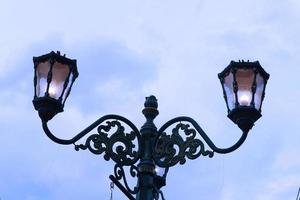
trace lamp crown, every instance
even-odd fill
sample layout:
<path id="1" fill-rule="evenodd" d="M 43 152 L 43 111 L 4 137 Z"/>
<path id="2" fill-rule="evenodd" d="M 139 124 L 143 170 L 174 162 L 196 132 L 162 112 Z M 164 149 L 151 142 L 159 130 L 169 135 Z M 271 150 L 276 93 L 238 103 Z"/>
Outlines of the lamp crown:
<path id="1" fill-rule="evenodd" d="M 153 95 L 148 96 L 150 97 L 146 97 L 146 100 L 144 104 L 145 107 L 149 107 L 157 109 L 158 107 L 157 98 Z"/>

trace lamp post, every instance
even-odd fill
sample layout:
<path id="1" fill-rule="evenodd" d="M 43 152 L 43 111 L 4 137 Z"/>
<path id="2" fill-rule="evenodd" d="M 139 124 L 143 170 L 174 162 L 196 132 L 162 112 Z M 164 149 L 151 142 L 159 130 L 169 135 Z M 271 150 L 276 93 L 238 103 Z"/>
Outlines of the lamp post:
<path id="1" fill-rule="evenodd" d="M 184 164 L 187 159 L 195 159 L 201 156 L 213 157 L 215 153 L 224 154 L 232 152 L 241 146 L 245 140 L 249 131 L 261 116 L 261 108 L 264 97 L 266 84 L 269 76 L 258 62 L 231 62 L 219 75 L 228 112 L 228 117 L 243 131 L 239 140 L 229 148 L 218 148 L 211 140 L 194 119 L 184 116 L 174 118 L 167 122 L 158 129 L 153 121 L 159 113 L 157 99 L 152 95 L 146 98 L 142 112 L 147 120 L 139 130 L 130 120 L 118 115 L 106 115 L 100 118 L 69 140 L 60 139 L 49 130 L 48 123 L 57 113 L 62 112 L 65 102 L 78 75 L 76 60 L 69 59 L 59 53 L 52 52 L 48 54 L 33 58 L 34 64 L 34 96 L 33 103 L 42 121 L 42 126 L 47 136 L 56 143 L 66 145 L 74 144 L 75 150 L 87 150 L 98 155 L 103 154 L 106 161 L 111 160 L 115 161 L 114 174 L 109 177 L 130 200 L 143 200 L 164 199 L 161 188 L 166 185 L 166 178 L 169 168 L 179 164 Z M 124 167 L 129 167 L 131 176 L 137 178 L 137 183 L 134 188 L 130 188 L 127 182 Z M 163 173 L 159 174 L 156 169 L 162 168 Z M 81 144 L 82 139 L 86 141 Z"/>

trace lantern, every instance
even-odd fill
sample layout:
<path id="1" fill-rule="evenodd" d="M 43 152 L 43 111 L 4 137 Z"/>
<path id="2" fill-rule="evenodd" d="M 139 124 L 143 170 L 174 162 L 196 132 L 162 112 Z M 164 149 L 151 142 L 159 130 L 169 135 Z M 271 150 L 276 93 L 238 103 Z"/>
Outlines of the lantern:
<path id="1" fill-rule="evenodd" d="M 258 61 L 254 62 L 246 62 L 244 61 L 240 62 L 231 61 L 231 63 L 220 73 L 218 75 L 222 85 L 225 100 L 228 112 L 228 117 L 235 123 L 244 131 L 248 131 L 252 128 L 254 124 L 261 116 L 261 109 L 265 94 L 265 90 L 267 82 L 269 78 L 269 74 L 264 70 Z"/>
<path id="2" fill-rule="evenodd" d="M 69 59 L 62 55 L 58 52 L 56 53 L 52 51 L 48 54 L 43 55 L 38 57 L 33 57 L 34 67 L 34 96 L 33 103 L 35 108 L 39 113 L 40 117 L 43 121 L 47 121 L 53 118 L 57 113 L 62 112 L 66 100 L 71 90 L 73 84 L 78 75 L 76 60 Z"/>

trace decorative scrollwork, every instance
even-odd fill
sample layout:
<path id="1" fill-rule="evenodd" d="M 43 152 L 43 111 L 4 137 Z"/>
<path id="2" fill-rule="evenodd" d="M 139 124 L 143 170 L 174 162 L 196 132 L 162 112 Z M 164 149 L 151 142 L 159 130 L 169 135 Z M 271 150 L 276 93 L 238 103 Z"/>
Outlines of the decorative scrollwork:
<path id="1" fill-rule="evenodd" d="M 154 159 L 157 165 L 161 167 L 170 167 L 176 165 L 177 163 L 184 164 L 186 161 L 186 157 L 189 159 L 195 159 L 201 155 L 206 156 L 213 157 L 214 152 L 210 150 L 205 150 L 204 143 L 200 139 L 196 138 L 196 130 L 190 127 L 189 123 L 185 124 L 179 122 L 172 130 L 172 134 L 169 135 L 165 132 L 159 133 L 154 150 Z M 185 137 L 180 136 L 180 131 L 184 131 Z"/>
<path id="2" fill-rule="evenodd" d="M 116 120 L 106 121 L 106 125 L 99 125 L 97 129 L 98 133 L 90 135 L 86 140 L 85 144 L 74 145 L 77 151 L 80 149 L 84 150 L 89 149 L 92 153 L 96 154 L 100 154 L 104 153 L 104 159 L 109 160 L 111 159 L 119 165 L 128 166 L 136 163 L 139 157 L 139 142 L 140 144 L 139 132 L 133 131 L 128 132 L 130 133 L 125 133 L 125 127 L 121 125 L 120 121 Z M 108 133 L 115 128 L 115 131 L 111 134 Z"/>
<path id="3" fill-rule="evenodd" d="M 119 164 L 116 164 L 114 168 L 114 174 L 115 178 L 119 181 L 123 179 L 123 184 L 124 182 L 125 187 L 129 193 L 133 194 L 137 194 L 139 190 L 140 189 L 136 186 L 132 189 L 129 187 L 125 174 L 123 166 Z M 131 165 L 130 168 L 130 174 L 134 179 L 134 177 L 138 177 L 139 173 L 139 172 L 138 168 L 134 165 Z"/>

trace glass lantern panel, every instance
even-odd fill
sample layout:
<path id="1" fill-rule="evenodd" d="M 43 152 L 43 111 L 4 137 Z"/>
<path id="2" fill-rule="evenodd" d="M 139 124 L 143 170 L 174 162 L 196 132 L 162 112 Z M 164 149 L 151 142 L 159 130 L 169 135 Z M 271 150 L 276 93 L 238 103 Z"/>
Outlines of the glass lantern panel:
<path id="1" fill-rule="evenodd" d="M 60 99 L 59 98 L 62 94 L 64 87 L 64 83 L 68 77 L 70 70 L 68 65 L 59 63 L 60 62 L 55 62 L 52 69 L 52 80 L 49 87 L 49 96 L 56 99 Z"/>
<path id="2" fill-rule="evenodd" d="M 235 106 L 235 96 L 233 88 L 233 75 L 234 74 L 230 73 L 225 77 L 224 82 L 223 84 L 227 99 L 228 106 L 231 111 Z"/>
<path id="3" fill-rule="evenodd" d="M 252 86 L 254 82 L 254 73 L 252 69 L 238 69 L 236 72 L 236 79 L 238 87 L 238 91 L 237 95 L 238 97 L 238 101 L 241 106 L 250 106 L 252 99 Z"/>
<path id="4" fill-rule="evenodd" d="M 50 68 L 50 64 L 47 60 L 46 62 L 43 62 L 39 63 L 36 69 L 37 82 L 36 89 L 36 95 L 37 97 L 41 97 L 45 95 L 47 87 L 47 81 L 48 73 Z"/>
<path id="5" fill-rule="evenodd" d="M 68 94 L 70 89 L 71 89 L 72 80 L 73 78 L 73 74 L 71 73 L 68 80 L 68 84 L 63 95 L 63 96 L 62 102 L 64 103 L 67 97 L 67 93 Z"/>
<path id="6" fill-rule="evenodd" d="M 260 109 L 262 100 L 262 96 L 265 84 L 264 85 L 264 80 L 262 76 L 258 73 L 256 76 L 256 91 L 254 97 L 255 108 L 258 110 Z"/>

